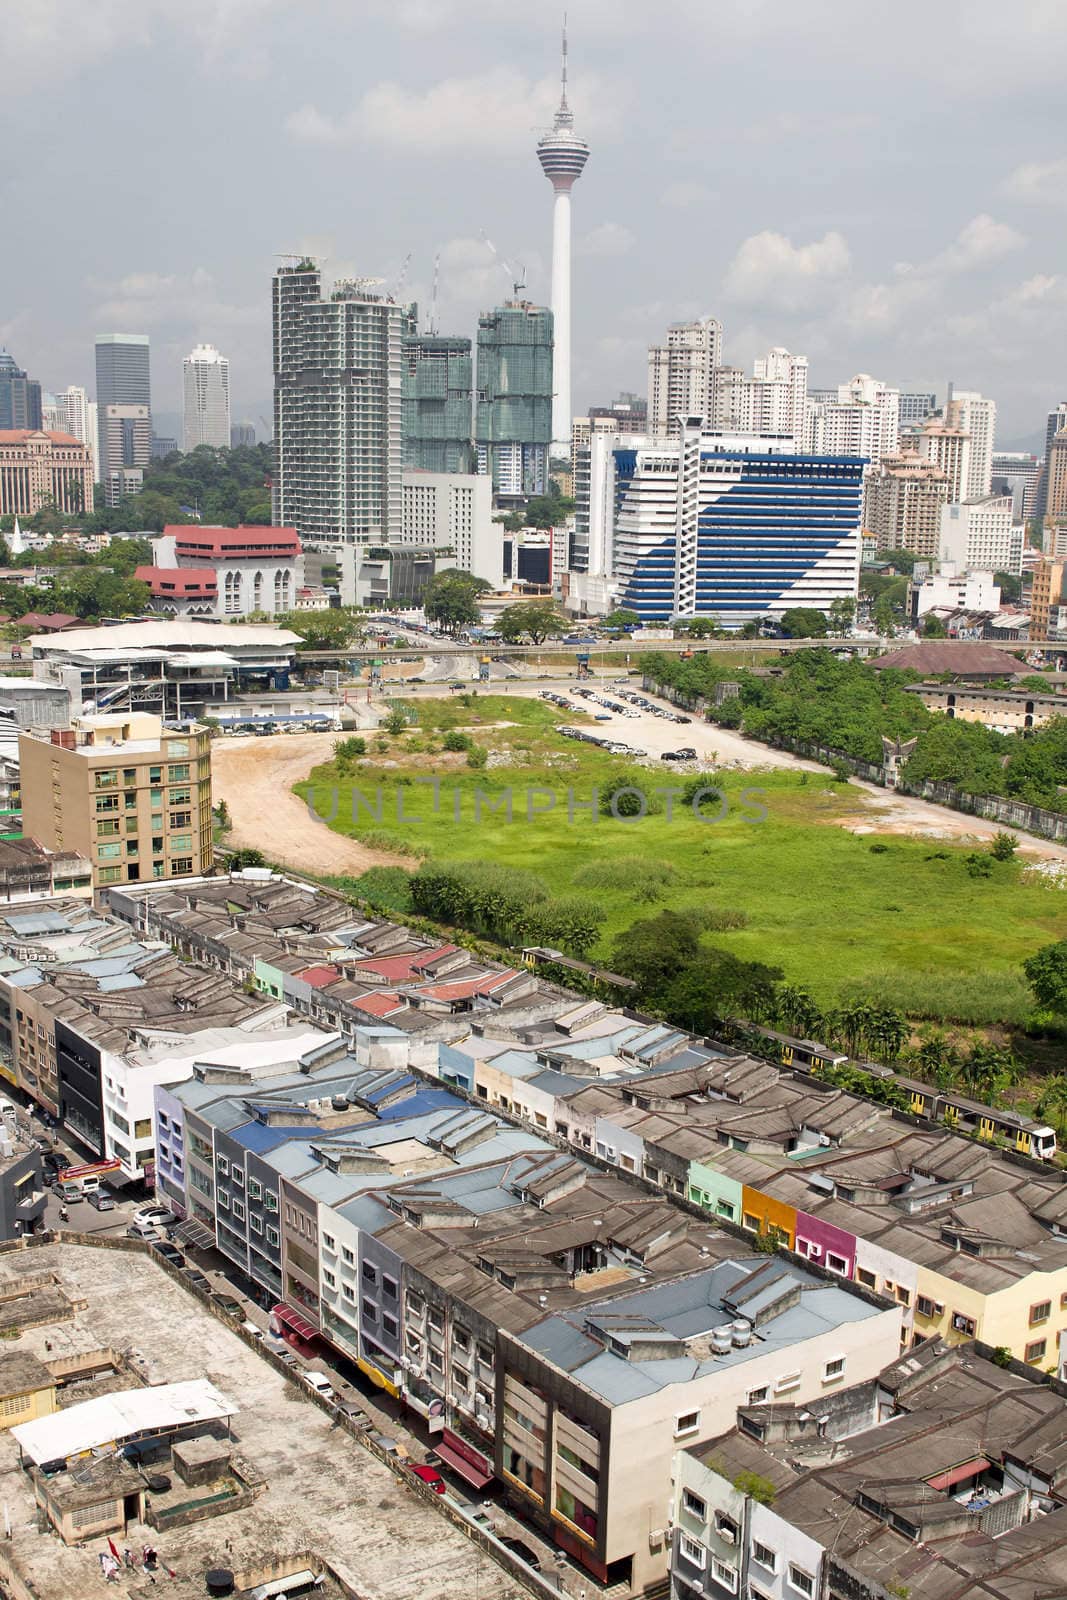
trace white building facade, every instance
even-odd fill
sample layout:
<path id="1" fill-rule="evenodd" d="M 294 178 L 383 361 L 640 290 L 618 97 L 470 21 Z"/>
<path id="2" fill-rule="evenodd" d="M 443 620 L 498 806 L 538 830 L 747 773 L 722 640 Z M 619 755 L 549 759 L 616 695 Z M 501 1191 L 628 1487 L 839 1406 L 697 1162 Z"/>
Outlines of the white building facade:
<path id="1" fill-rule="evenodd" d="M 410 469 L 403 472 L 401 543 L 425 547 L 451 546 L 455 552 L 455 567 L 488 581 L 497 590 L 503 585 L 503 542 L 500 527 L 492 521 L 492 490 L 489 475 L 440 473 Z"/>
<path id="2" fill-rule="evenodd" d="M 691 323 L 670 325 L 666 343 L 648 348 L 648 429 L 650 434 L 667 437 L 678 433 L 680 415 L 710 417 L 714 371 L 721 365 L 722 342 L 722 324 L 710 316 Z"/>
<path id="3" fill-rule="evenodd" d="M 990 495 L 995 438 L 996 406 L 993 400 L 985 398 L 976 392 L 952 390 L 948 407 L 953 425 L 970 436 L 970 453 L 964 499 L 977 500 Z"/>
<path id="4" fill-rule="evenodd" d="M 1013 496 L 990 496 L 960 504 L 949 504 L 942 507 L 940 526 L 940 561 L 951 563 L 963 571 L 981 570 L 1021 575 L 1025 529 L 1023 524 L 1013 521 Z"/>
<path id="5" fill-rule="evenodd" d="M 895 454 L 899 445 L 899 391 L 867 374 L 859 374 L 838 387 L 836 401 L 817 400 L 809 405 L 807 419 L 807 448 L 816 455 L 864 457 L 872 466 L 877 466 L 883 456 Z"/>
<path id="6" fill-rule="evenodd" d="M 230 409 L 229 362 L 213 345 L 200 344 L 183 360 L 183 448 L 187 453 L 202 445 L 220 448 L 230 448 Z"/>

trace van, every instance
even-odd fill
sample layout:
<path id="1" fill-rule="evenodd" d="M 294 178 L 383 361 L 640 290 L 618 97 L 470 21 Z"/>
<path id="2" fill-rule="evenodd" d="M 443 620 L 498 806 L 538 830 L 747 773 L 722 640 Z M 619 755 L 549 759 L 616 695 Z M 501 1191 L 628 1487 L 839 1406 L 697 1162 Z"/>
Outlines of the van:
<path id="1" fill-rule="evenodd" d="M 324 1400 L 331 1400 L 336 1397 L 330 1380 L 325 1373 L 315 1369 L 307 1369 L 302 1372 L 301 1376 L 314 1393 Z"/>

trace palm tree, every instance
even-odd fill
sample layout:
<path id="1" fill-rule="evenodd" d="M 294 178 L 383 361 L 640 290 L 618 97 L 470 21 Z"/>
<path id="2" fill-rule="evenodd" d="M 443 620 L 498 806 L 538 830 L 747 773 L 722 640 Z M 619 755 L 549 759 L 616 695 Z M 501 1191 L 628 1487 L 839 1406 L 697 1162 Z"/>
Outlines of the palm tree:
<path id="1" fill-rule="evenodd" d="M 806 991 L 796 985 L 784 984 L 778 987 L 776 1009 L 778 1019 L 786 1030 L 799 1037 L 810 1037 L 814 1029 L 822 1024 L 822 1015 L 817 1005 Z"/>
<path id="2" fill-rule="evenodd" d="M 995 1103 L 997 1092 L 1003 1080 L 1009 1054 L 998 1047 L 981 1041 L 973 1046 L 970 1053 L 961 1064 L 961 1075 L 965 1084 L 977 1098 L 985 1100 L 990 1106 Z"/>
<path id="3" fill-rule="evenodd" d="M 924 1031 L 917 1046 L 909 1054 L 911 1062 L 921 1075 L 941 1090 L 951 1087 L 958 1077 L 959 1060 L 958 1053 L 946 1035 L 938 1029 L 929 1029 Z"/>
<path id="4" fill-rule="evenodd" d="M 850 1055 L 855 1054 L 861 1043 L 867 1039 L 874 1013 L 872 1008 L 867 1002 L 854 1002 L 843 1007 L 839 1012 L 837 1022 L 841 1041 Z"/>
<path id="5" fill-rule="evenodd" d="M 889 1008 L 880 1008 L 872 1011 L 867 1027 L 867 1037 L 879 1058 L 884 1063 L 897 1059 L 904 1043 L 908 1036 L 908 1028 L 901 1014 Z"/>
<path id="6" fill-rule="evenodd" d="M 1058 1132 L 1062 1134 L 1067 1126 L 1067 1075 L 1055 1074 L 1046 1079 L 1036 1108 L 1039 1115 L 1052 1120 Z"/>

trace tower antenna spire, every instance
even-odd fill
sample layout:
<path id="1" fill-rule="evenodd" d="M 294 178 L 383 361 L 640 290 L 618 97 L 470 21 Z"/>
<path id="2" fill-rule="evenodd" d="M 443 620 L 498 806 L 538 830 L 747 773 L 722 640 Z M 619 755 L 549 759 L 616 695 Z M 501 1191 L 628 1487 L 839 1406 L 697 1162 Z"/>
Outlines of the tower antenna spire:
<path id="1" fill-rule="evenodd" d="M 561 109 L 567 109 L 568 46 L 567 39 L 567 15 L 566 10 L 563 14 L 562 33 L 561 89 Z"/>

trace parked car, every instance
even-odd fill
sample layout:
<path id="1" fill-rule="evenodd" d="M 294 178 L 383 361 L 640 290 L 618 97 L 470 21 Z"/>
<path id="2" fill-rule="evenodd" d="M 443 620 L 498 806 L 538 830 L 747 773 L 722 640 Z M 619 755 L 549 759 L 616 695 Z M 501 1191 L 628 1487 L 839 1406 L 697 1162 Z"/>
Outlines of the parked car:
<path id="1" fill-rule="evenodd" d="M 211 1288 L 210 1281 L 205 1274 L 195 1267 L 185 1266 L 181 1270 L 189 1283 L 205 1292 L 210 1292 Z"/>
<path id="2" fill-rule="evenodd" d="M 521 1540 L 509 1535 L 499 1536 L 499 1542 L 520 1560 L 534 1569 L 540 1571 L 541 1567 L 540 1559 L 530 1546 Z"/>
<path id="3" fill-rule="evenodd" d="M 153 1244 L 159 1240 L 159 1233 L 152 1225 L 133 1223 L 126 1228 L 126 1237 L 136 1239 L 149 1244 Z"/>
<path id="4" fill-rule="evenodd" d="M 408 1469 L 412 1475 L 419 1479 L 433 1490 L 436 1494 L 441 1495 L 446 1493 L 446 1485 L 439 1472 L 432 1466 L 416 1463 L 408 1463 Z"/>
<path id="5" fill-rule="evenodd" d="M 139 1226 L 162 1226 L 172 1221 L 177 1220 L 167 1207 L 156 1203 L 149 1203 L 137 1208 L 132 1215 L 131 1222 Z"/>
<path id="6" fill-rule="evenodd" d="M 214 1303 L 227 1315 L 243 1319 L 244 1308 L 240 1301 L 231 1295 L 214 1291 L 211 1297 Z"/>
<path id="7" fill-rule="evenodd" d="M 53 1185 L 53 1189 L 56 1194 L 66 1204 L 81 1202 L 85 1197 L 80 1185 L 74 1181 L 67 1180 Z"/>
<path id="8" fill-rule="evenodd" d="M 181 1268 L 184 1263 L 184 1257 L 178 1249 L 163 1239 L 156 1238 L 150 1241 L 150 1248 L 164 1260 L 176 1267 Z"/>
<path id="9" fill-rule="evenodd" d="M 116 1209 L 115 1201 L 112 1196 L 103 1190 L 88 1194 L 85 1198 L 98 1212 L 106 1212 Z"/>
<path id="10" fill-rule="evenodd" d="M 320 1370 L 314 1369 L 306 1369 L 301 1372 L 301 1376 L 310 1389 L 324 1400 L 331 1400 L 335 1398 L 335 1392 L 328 1376 Z"/>
<path id="11" fill-rule="evenodd" d="M 697 759 L 697 752 L 695 748 L 691 747 L 680 747 L 677 753 L 680 759 L 689 760 Z"/>

